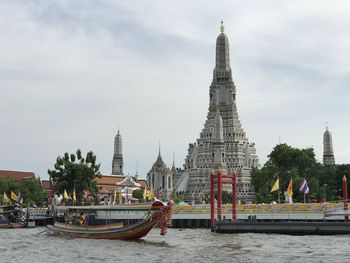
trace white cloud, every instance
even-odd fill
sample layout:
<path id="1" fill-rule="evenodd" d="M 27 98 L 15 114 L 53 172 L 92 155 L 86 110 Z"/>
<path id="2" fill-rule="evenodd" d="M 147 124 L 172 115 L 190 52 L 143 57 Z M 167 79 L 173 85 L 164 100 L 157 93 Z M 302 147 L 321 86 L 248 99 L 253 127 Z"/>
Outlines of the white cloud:
<path id="1" fill-rule="evenodd" d="M 119 125 L 123 137 L 126 172 L 135 173 L 137 159 L 141 176 L 145 176 L 157 156 L 159 138 L 162 145 L 162 155 L 170 166 L 174 151 L 177 166 L 181 166 L 185 157 L 188 143 L 198 138 L 206 117 L 208 105 L 208 91 L 211 80 L 215 54 L 215 40 L 220 19 L 224 19 L 231 50 L 231 64 L 237 89 L 238 109 L 243 126 L 250 140 L 255 142 L 260 159 L 264 162 L 271 149 L 280 140 L 301 148 L 314 145 L 319 161 L 322 157 L 322 135 L 327 120 L 333 135 L 336 160 L 340 163 L 348 163 L 350 153 L 348 136 L 349 124 L 347 120 L 349 92 L 347 88 L 350 56 L 347 50 L 350 40 L 347 33 L 350 23 L 347 13 L 350 3 L 339 0 L 336 5 L 331 1 L 299 1 L 287 2 L 265 1 L 225 1 L 218 3 L 207 1 L 178 1 L 174 2 L 154 1 L 121 2 L 111 1 L 59 1 L 50 3 L 18 1 L 0 3 L 0 32 L 2 36 L 0 43 L 0 87 L 1 95 L 0 112 L 1 134 L 0 138 L 2 169 L 35 170 L 45 177 L 47 168 L 51 168 L 57 155 L 80 148 L 95 151 L 105 173 L 110 173 L 114 136 Z"/>

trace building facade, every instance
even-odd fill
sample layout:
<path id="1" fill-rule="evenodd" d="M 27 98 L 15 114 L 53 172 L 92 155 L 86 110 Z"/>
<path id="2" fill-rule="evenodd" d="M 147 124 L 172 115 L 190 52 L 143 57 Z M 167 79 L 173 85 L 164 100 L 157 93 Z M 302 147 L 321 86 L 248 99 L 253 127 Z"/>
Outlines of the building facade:
<path id="1" fill-rule="evenodd" d="M 147 175 L 147 179 L 148 187 L 153 187 L 154 191 L 154 196 L 158 198 L 163 198 L 168 199 L 170 198 L 172 193 L 173 193 L 173 174 L 172 170 L 174 171 L 175 169 L 174 164 L 171 170 L 167 167 L 163 160 L 161 156 L 160 149 L 159 152 L 157 159 L 150 170 Z"/>
<path id="2" fill-rule="evenodd" d="M 223 24 L 221 24 L 220 33 L 216 40 L 216 62 L 213 74 L 213 79 L 209 89 L 209 108 L 206 121 L 198 139 L 194 143 L 190 143 L 183 170 L 177 172 L 175 176 L 175 192 L 185 193 L 185 201 L 190 201 L 194 200 L 200 203 L 209 192 L 210 186 L 209 174 L 212 168 L 225 170 L 230 173 L 235 172 L 237 175 L 237 194 L 239 199 L 244 200 L 251 200 L 255 198 L 254 190 L 251 183 L 251 168 L 259 166 L 258 158 L 256 154 L 255 144 L 249 141 L 239 119 L 236 102 L 236 87 L 233 81 L 230 63 L 228 38 L 224 32 Z"/>

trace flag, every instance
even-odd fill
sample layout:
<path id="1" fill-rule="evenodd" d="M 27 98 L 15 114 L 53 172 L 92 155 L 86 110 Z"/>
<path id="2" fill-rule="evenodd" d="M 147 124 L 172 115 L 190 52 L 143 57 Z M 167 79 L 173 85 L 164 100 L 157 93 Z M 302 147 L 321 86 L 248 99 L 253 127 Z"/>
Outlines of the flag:
<path id="1" fill-rule="evenodd" d="M 76 201 L 76 193 L 74 188 L 72 196 L 73 201 Z"/>
<path id="2" fill-rule="evenodd" d="M 116 196 L 117 198 L 116 193 L 116 189 L 114 189 L 114 196 L 113 203 L 116 204 Z"/>
<path id="3" fill-rule="evenodd" d="M 19 193 L 18 198 L 18 203 L 21 204 L 23 203 L 23 195 L 22 197 L 21 193 Z"/>
<path id="4" fill-rule="evenodd" d="M 83 191 L 83 198 L 86 199 L 87 199 L 88 195 L 89 194 L 85 191 Z"/>
<path id="5" fill-rule="evenodd" d="M 18 197 L 15 193 L 11 191 L 11 199 L 14 201 L 18 202 Z"/>
<path id="6" fill-rule="evenodd" d="M 149 200 L 153 200 L 154 198 L 154 190 L 152 185 L 150 191 L 149 196 Z"/>
<path id="7" fill-rule="evenodd" d="M 279 177 L 278 177 L 272 188 L 270 192 L 273 192 L 279 189 Z"/>
<path id="8" fill-rule="evenodd" d="M 65 200 L 69 199 L 68 195 L 65 189 L 64 191 L 64 195 L 63 196 Z"/>
<path id="9" fill-rule="evenodd" d="M 288 197 L 292 197 L 293 194 L 292 189 L 292 177 L 291 179 L 287 189 L 287 193 Z"/>
<path id="10" fill-rule="evenodd" d="M 305 178 L 303 179 L 300 189 L 298 190 L 304 193 L 304 194 L 308 194 L 309 192 L 309 188 L 306 180 Z"/>
<path id="11" fill-rule="evenodd" d="M 147 196 L 147 187 L 145 187 L 144 190 L 143 195 L 143 199 L 146 200 Z"/>
<path id="12" fill-rule="evenodd" d="M 9 199 L 5 192 L 4 191 L 3 198 L 3 202 L 6 203 L 4 202 L 9 202 Z"/>

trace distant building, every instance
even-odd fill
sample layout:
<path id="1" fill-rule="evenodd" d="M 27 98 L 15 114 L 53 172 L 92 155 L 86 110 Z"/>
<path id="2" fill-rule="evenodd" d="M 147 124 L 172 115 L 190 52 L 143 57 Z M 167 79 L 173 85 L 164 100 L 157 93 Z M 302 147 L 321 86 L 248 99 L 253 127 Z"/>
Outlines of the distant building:
<path id="1" fill-rule="evenodd" d="M 250 143 L 242 126 L 238 116 L 236 97 L 236 87 L 233 81 L 230 63 L 228 38 L 224 32 L 223 24 L 221 24 L 220 33 L 216 40 L 216 62 L 213 74 L 213 79 L 209 89 L 209 108 L 206 121 L 198 139 L 195 143 L 190 143 L 183 170 L 177 170 L 174 180 L 175 182 L 174 191 L 178 193 L 184 193 L 186 202 L 194 200 L 201 202 L 209 192 L 210 188 L 210 182 L 209 177 L 212 168 L 217 169 L 221 169 L 230 173 L 236 172 L 237 176 L 237 195 L 240 200 L 251 200 L 255 199 L 254 189 L 251 182 L 251 171 L 253 167 L 258 167 L 259 164 L 254 143 Z"/>
<path id="2" fill-rule="evenodd" d="M 17 180 L 33 179 L 34 178 L 35 180 L 36 177 L 34 172 L 15 171 L 8 170 L 0 170 L 0 178 L 11 178 Z"/>
<path id="3" fill-rule="evenodd" d="M 331 166 L 335 165 L 335 160 L 333 151 L 332 136 L 331 132 L 328 129 L 328 127 L 326 127 L 326 130 L 323 135 L 323 164 L 326 165 L 331 165 Z"/>
<path id="4" fill-rule="evenodd" d="M 154 196 L 159 198 L 163 197 L 164 198 L 169 199 L 173 190 L 173 174 L 172 170 L 174 171 L 175 168 L 173 163 L 173 167 L 171 171 L 164 162 L 161 156 L 161 153 L 159 148 L 159 153 L 157 159 L 150 170 L 147 175 L 147 179 L 148 185 L 149 187 L 153 187 L 154 191 Z"/>
<path id="5" fill-rule="evenodd" d="M 122 143 L 122 139 L 119 129 L 115 137 L 114 144 L 114 151 L 112 163 L 112 174 L 115 175 L 123 175 L 123 162 Z"/>
<path id="6" fill-rule="evenodd" d="M 118 188 L 118 184 L 119 186 L 121 182 L 127 184 L 127 180 L 132 180 L 137 183 L 140 184 L 140 188 L 144 188 L 148 186 L 145 179 L 137 179 L 136 177 L 128 176 L 124 176 L 118 175 L 120 176 L 110 175 L 101 175 L 101 177 L 100 178 L 96 177 L 95 180 L 97 188 L 97 196 L 99 200 L 103 199 L 106 195 L 112 194 L 114 190 Z M 128 177 L 131 177 L 131 179 L 128 179 Z"/>
<path id="7" fill-rule="evenodd" d="M 43 190 L 46 194 L 48 198 L 52 198 L 54 197 L 53 182 L 50 180 L 41 180 L 41 183 Z"/>

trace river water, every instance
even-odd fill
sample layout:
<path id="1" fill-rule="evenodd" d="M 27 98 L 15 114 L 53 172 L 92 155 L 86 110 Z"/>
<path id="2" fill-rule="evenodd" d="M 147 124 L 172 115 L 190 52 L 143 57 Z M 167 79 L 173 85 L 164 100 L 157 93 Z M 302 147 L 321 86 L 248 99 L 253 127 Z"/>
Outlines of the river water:
<path id="1" fill-rule="evenodd" d="M 221 234 L 211 233 L 209 229 L 169 229 L 167 236 L 159 236 L 159 229 L 154 229 L 143 239 L 136 241 L 108 240 L 96 240 L 50 237 L 45 233 L 37 235 L 46 228 L 33 228 L 31 229 L 0 229 L 0 262 L 25 262 L 29 263 L 44 262 L 57 262 L 61 263 L 76 262 L 128 262 L 132 263 L 141 262 L 304 262 L 350 262 L 350 236 L 299 236 L 256 234 Z"/>

